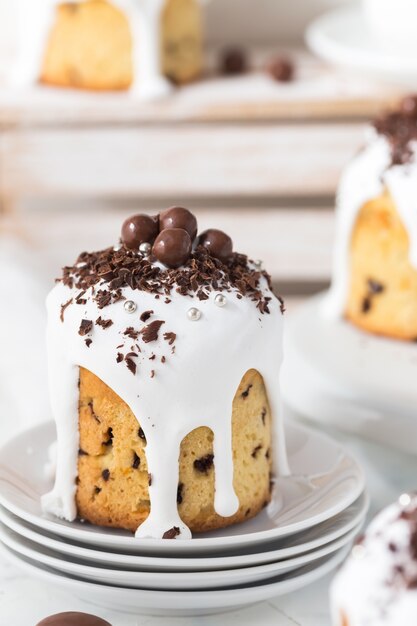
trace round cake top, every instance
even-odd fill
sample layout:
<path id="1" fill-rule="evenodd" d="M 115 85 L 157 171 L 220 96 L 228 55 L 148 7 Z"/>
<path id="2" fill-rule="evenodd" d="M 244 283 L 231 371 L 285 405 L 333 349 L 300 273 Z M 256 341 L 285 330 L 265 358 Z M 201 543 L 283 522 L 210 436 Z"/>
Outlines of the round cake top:
<path id="1" fill-rule="evenodd" d="M 74 302 L 83 306 L 85 291 L 94 287 L 94 299 L 99 310 L 123 299 L 123 287 L 151 293 L 158 299 L 165 296 L 167 304 L 172 290 L 184 296 L 194 296 L 201 301 L 208 299 L 210 292 L 235 292 L 238 298 L 246 297 L 252 300 L 261 314 L 270 313 L 268 305 L 272 297 L 262 289 L 260 281 L 263 277 L 272 292 L 271 278 L 262 268 L 260 262 L 250 261 L 247 256 L 234 252 L 231 238 L 225 233 L 216 229 L 209 229 L 197 236 L 197 220 L 191 212 L 181 207 L 172 207 L 156 216 L 134 215 L 124 222 L 119 245 L 92 253 L 82 252 L 73 266 L 63 268 L 62 283 L 71 289 L 79 290 Z"/>
<path id="2" fill-rule="evenodd" d="M 417 495 L 405 493 L 400 496 L 399 500 L 382 511 L 372 522 L 366 532 L 353 549 L 350 557 L 336 578 L 332 590 L 333 606 L 335 613 L 344 614 L 350 626 L 355 626 L 366 623 L 370 626 L 398 626 L 410 626 L 415 623 L 415 617 L 417 613 Z"/>
<path id="3" fill-rule="evenodd" d="M 54 615 L 53 615 L 46 618 L 39 622 L 37 626 L 111 626 L 111 624 L 103 619 L 89 614 L 77 612 L 66 612 Z"/>

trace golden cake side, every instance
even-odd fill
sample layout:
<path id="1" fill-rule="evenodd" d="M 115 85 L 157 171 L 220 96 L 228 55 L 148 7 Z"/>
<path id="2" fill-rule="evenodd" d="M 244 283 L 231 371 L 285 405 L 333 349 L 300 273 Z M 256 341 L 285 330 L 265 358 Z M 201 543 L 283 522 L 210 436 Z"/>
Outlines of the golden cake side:
<path id="1" fill-rule="evenodd" d="M 125 528 L 134 531 L 147 518 L 150 506 L 148 488 L 151 477 L 148 473 L 146 458 L 146 439 L 130 409 L 113 391 L 92 373 L 80 368 L 80 404 L 79 408 L 80 448 L 77 487 L 77 507 L 79 517 L 99 525 Z M 270 500 L 271 462 L 271 419 L 269 406 L 262 377 L 255 370 L 250 370 L 244 376 L 235 395 L 232 412 L 234 485 L 240 508 L 233 516 L 226 518 L 219 516 L 214 509 L 213 433 L 206 426 L 195 429 L 182 441 L 179 462 L 179 482 L 177 500 L 179 513 L 182 519 L 193 532 L 206 531 L 230 525 L 255 516 Z"/>

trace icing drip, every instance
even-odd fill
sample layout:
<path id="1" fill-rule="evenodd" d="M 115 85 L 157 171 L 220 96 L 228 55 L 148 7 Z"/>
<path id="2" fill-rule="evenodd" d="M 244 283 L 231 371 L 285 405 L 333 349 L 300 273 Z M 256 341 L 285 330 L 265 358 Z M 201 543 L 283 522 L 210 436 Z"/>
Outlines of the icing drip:
<path id="1" fill-rule="evenodd" d="M 210 291 L 207 299 L 201 300 L 195 295 L 182 295 L 174 289 L 169 294 L 169 304 L 164 297 L 155 298 L 155 294 L 124 286 L 119 293 L 123 298 L 100 309 L 94 297 L 98 287 L 90 287 L 83 294 L 83 305 L 73 304 L 66 307 L 61 321 L 62 306 L 79 293 L 80 289 L 58 283 L 47 298 L 48 320 L 47 336 L 49 357 L 51 401 L 57 424 L 58 448 L 56 483 L 52 491 L 42 498 L 45 511 L 72 521 L 76 518 L 75 491 L 78 451 L 78 367 L 83 367 L 95 374 L 126 402 L 139 422 L 146 436 L 146 457 L 152 481 L 149 491 L 151 503 L 150 515 L 137 531 L 136 536 L 161 538 L 167 530 L 176 527 L 180 529 L 180 538 L 190 538 L 190 532 L 180 518 L 177 510 L 178 460 L 181 441 L 192 430 L 201 426 L 208 426 L 214 434 L 215 509 L 218 514 L 226 517 L 234 514 L 239 506 L 233 487 L 233 468 L 231 419 L 233 399 L 242 377 L 250 369 L 256 369 L 263 376 L 274 421 L 274 438 L 275 472 L 281 475 L 288 474 L 278 380 L 282 354 L 282 319 L 281 304 L 271 292 L 265 277 L 261 276 L 259 286 L 263 296 L 272 298 L 268 303 L 270 314 L 262 314 L 252 299 L 233 290 L 227 292 L 227 305 L 219 307 L 214 300 L 219 291 Z M 138 330 L 155 320 L 163 321 L 156 340 L 141 343 L 134 374 L 123 362 L 116 362 L 117 352 L 128 352 L 133 340 L 124 335 L 125 328 L 132 326 Z M 94 320 L 92 329 L 85 325 L 87 333 L 83 336 L 78 335 L 82 320 Z M 192 321 L 187 314 L 191 307 L 197 307 L 201 314 L 199 321 Z M 105 329 L 94 324 L 100 316 L 114 323 Z M 175 352 L 164 337 L 164 333 L 175 333 Z M 152 316 L 144 323 L 139 320 L 144 311 L 153 311 Z M 128 313 L 125 307 L 126 300 L 135 303 L 134 313 Z M 92 341 L 88 348 L 86 341 L 89 337 Z M 118 348 L 123 342 L 127 348 Z M 156 359 L 148 360 L 153 353 Z"/>
<path id="2" fill-rule="evenodd" d="M 392 166 L 392 148 L 389 140 L 386 136 L 377 134 L 373 131 L 369 131 L 365 148 L 354 158 L 342 175 L 338 192 L 336 215 L 336 228 L 331 287 L 323 302 L 323 314 L 329 318 L 343 317 L 349 288 L 350 270 L 350 250 L 352 234 L 359 212 L 365 203 L 381 194 L 386 188 L 392 196 L 402 221 L 409 235 L 409 261 L 417 270 L 417 163 L 415 158 L 416 142 L 411 142 L 408 147 L 411 153 L 408 163 Z"/>
<path id="3" fill-rule="evenodd" d="M 132 92 L 144 99 L 159 97 L 168 94 L 173 88 L 161 73 L 161 36 L 160 32 L 161 14 L 166 0 L 112 0 L 112 4 L 124 12 L 129 21 L 133 40 L 133 61 L 134 75 L 132 85 Z M 38 83 L 44 55 L 50 33 L 55 20 L 57 7 L 61 4 L 63 0 L 18 0 L 17 5 L 18 37 L 18 54 L 16 62 L 8 77 L 8 82 L 17 87 L 22 87 Z M 72 0 L 80 3 L 84 0 Z"/>
<path id="4" fill-rule="evenodd" d="M 334 581 L 331 590 L 331 605 L 335 625 L 343 624 L 341 616 L 345 615 L 349 626 L 405 626 L 415 626 L 417 610 L 417 555 L 416 551 L 417 533 L 417 498 L 413 497 L 409 506 L 405 507 L 398 503 L 392 505 L 379 514 L 370 525 L 363 541 L 354 548 L 350 557 Z"/>

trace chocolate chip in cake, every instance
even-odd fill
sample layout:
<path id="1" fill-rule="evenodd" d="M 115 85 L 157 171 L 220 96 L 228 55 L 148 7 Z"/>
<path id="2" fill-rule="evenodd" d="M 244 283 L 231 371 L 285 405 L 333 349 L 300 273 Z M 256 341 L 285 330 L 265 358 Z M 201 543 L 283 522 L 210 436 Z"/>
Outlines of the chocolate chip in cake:
<path id="1" fill-rule="evenodd" d="M 270 449 L 269 447 L 266 451 L 265 456 L 265 458 L 269 460 L 270 458 Z"/>
<path id="2" fill-rule="evenodd" d="M 91 415 L 95 420 L 97 423 L 101 423 L 101 421 L 99 417 L 96 414 L 94 410 L 94 405 L 92 399 L 88 404 L 89 410 L 90 408 Z"/>
<path id="3" fill-rule="evenodd" d="M 183 491 L 184 487 L 183 483 L 179 483 L 177 489 L 177 504 L 180 505 L 183 501 Z"/>
<path id="4" fill-rule="evenodd" d="M 383 284 L 378 281 L 374 279 L 368 279 L 368 286 L 369 292 L 376 295 L 382 293 L 385 289 Z"/>
<path id="5" fill-rule="evenodd" d="M 163 539 L 175 539 L 179 534 L 180 536 L 180 530 L 178 527 L 174 527 L 164 533 L 163 535 Z"/>
<path id="6" fill-rule="evenodd" d="M 110 478 L 110 473 L 109 469 L 104 469 L 102 472 L 102 476 L 103 480 L 107 482 Z"/>
<path id="7" fill-rule="evenodd" d="M 249 396 L 250 390 L 253 386 L 252 384 L 249 384 L 247 388 L 242 392 L 241 397 L 245 398 L 245 399 Z"/>
<path id="8" fill-rule="evenodd" d="M 94 494 L 97 495 L 103 490 L 100 487 L 96 486 L 95 486 L 94 490 Z"/>
<path id="9" fill-rule="evenodd" d="M 266 415 L 267 413 L 266 408 L 263 408 L 262 410 L 261 417 L 263 425 L 265 425 L 265 421 Z"/>
<path id="10" fill-rule="evenodd" d="M 245 517 L 246 517 L 250 514 L 251 510 L 251 508 L 248 508 L 245 512 Z"/>
<path id="11" fill-rule="evenodd" d="M 82 320 L 78 332 L 80 336 L 84 336 L 91 332 L 93 327 L 93 323 L 91 320 L 83 319 Z"/>
<path id="12" fill-rule="evenodd" d="M 149 310 L 144 312 L 143 312 L 140 317 L 140 319 L 142 322 L 146 322 L 151 316 L 154 312 L 153 310 Z"/>
<path id="13" fill-rule="evenodd" d="M 194 467 L 198 472 L 207 474 L 210 468 L 213 466 L 214 456 L 213 454 L 209 454 L 199 459 L 194 460 Z"/>
<path id="14" fill-rule="evenodd" d="M 133 453 L 133 457 L 132 468 L 134 469 L 138 469 L 140 465 L 141 461 L 140 457 L 138 456 L 136 452 Z"/>
<path id="15" fill-rule="evenodd" d="M 257 458 L 259 452 L 262 448 L 264 446 L 260 445 L 257 445 L 253 450 L 251 454 L 251 455 L 253 458 Z"/>
<path id="16" fill-rule="evenodd" d="M 151 486 L 152 484 L 152 474 L 150 473 L 148 473 L 148 486 Z"/>
<path id="17" fill-rule="evenodd" d="M 139 428 L 138 433 L 139 438 L 143 440 L 146 444 L 146 437 L 144 432 L 142 428 Z"/>
<path id="18" fill-rule="evenodd" d="M 110 427 L 109 429 L 108 427 L 107 433 L 108 439 L 101 445 L 108 446 L 112 445 L 113 441 L 113 437 L 114 437 L 113 433 L 113 429 Z"/>
<path id="19" fill-rule="evenodd" d="M 79 448 L 78 453 L 79 456 L 88 456 L 88 453 L 86 452 L 81 448 Z"/>
<path id="20" fill-rule="evenodd" d="M 364 314 L 368 313 L 371 309 L 372 303 L 371 299 L 369 296 L 365 296 L 362 301 L 361 310 L 363 314 Z"/>

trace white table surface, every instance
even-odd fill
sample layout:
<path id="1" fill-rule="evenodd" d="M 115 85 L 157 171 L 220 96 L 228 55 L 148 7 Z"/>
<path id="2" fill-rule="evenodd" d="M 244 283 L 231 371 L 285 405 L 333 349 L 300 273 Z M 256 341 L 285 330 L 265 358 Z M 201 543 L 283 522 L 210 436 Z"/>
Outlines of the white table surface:
<path id="1" fill-rule="evenodd" d="M 223 626 L 330 626 L 328 606 L 328 590 L 332 575 L 327 577 L 302 590 L 284 597 L 279 597 L 240 611 L 227 613 L 221 616 L 190 618 L 174 618 L 122 615 L 93 607 L 67 593 L 21 574 L 17 568 L 10 566 L 1 556 L 0 561 L 0 626 L 35 626 L 40 619 L 54 613 L 72 610 L 96 614 L 106 619 L 114 626 L 195 626 L 212 626 L 221 624 Z M 371 515 L 398 496 L 402 492 L 417 487 L 417 457 L 408 457 L 404 454 L 386 449 L 380 446 L 337 433 L 331 433 L 349 447 L 363 465 L 366 472 L 372 499 Z"/>

